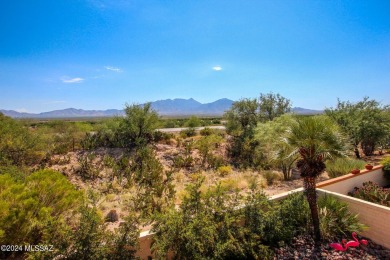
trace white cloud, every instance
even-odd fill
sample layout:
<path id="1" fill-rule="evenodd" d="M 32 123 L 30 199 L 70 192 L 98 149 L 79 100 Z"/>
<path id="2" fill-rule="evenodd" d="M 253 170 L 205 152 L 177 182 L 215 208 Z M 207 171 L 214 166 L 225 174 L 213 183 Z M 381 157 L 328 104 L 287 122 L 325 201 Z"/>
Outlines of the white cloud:
<path id="1" fill-rule="evenodd" d="M 60 79 L 62 80 L 61 81 L 64 83 L 82 83 L 80 82 L 84 81 L 84 79 L 79 77 L 74 78 L 64 77 Z"/>
<path id="2" fill-rule="evenodd" d="M 218 65 L 219 66 L 214 66 L 212 69 L 215 71 L 221 71 L 222 69 L 222 67 Z"/>
<path id="3" fill-rule="evenodd" d="M 105 66 L 106 69 L 109 70 L 116 72 L 122 72 L 122 69 L 121 69 L 117 67 L 109 66 Z"/>

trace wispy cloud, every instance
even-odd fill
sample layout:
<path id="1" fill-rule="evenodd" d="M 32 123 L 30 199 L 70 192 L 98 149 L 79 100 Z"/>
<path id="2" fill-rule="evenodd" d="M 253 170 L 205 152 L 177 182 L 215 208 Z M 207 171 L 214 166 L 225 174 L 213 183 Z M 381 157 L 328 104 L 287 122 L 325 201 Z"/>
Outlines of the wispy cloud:
<path id="1" fill-rule="evenodd" d="M 215 66 L 211 68 L 215 71 L 221 71 L 222 69 L 222 67 L 218 65 L 219 66 Z"/>
<path id="2" fill-rule="evenodd" d="M 66 77 L 62 77 L 61 80 L 64 83 L 80 83 L 84 81 L 84 79 L 79 77 L 73 78 Z"/>
<path id="3" fill-rule="evenodd" d="M 121 69 L 117 67 L 109 66 L 105 66 L 106 69 L 111 71 L 118 72 L 122 72 L 122 69 Z"/>

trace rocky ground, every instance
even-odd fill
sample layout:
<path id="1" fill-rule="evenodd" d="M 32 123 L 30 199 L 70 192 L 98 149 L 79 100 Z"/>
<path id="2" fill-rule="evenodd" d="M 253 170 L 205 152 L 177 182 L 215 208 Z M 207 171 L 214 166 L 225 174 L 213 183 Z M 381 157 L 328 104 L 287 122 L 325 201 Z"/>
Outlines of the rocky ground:
<path id="1" fill-rule="evenodd" d="M 328 242 L 324 242 L 319 249 L 316 249 L 314 245 L 314 241 L 311 236 L 305 235 L 295 237 L 290 245 L 286 245 L 275 250 L 275 255 L 274 259 L 333 259 L 339 260 L 344 259 L 360 259 L 368 260 L 375 259 L 390 259 L 390 250 L 383 247 L 377 244 L 366 238 L 365 238 L 368 242 L 367 246 L 361 245 L 355 249 L 351 247 L 344 251 L 337 251 L 329 246 L 330 243 L 340 243 L 341 237 L 338 241 Z"/>

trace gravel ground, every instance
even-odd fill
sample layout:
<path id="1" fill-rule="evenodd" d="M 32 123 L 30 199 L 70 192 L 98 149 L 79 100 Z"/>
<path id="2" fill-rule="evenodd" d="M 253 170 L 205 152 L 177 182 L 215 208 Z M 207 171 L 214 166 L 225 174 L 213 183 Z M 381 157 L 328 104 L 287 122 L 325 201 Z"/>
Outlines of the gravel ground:
<path id="1" fill-rule="evenodd" d="M 361 260 L 362 259 L 366 260 L 375 259 L 390 259 L 390 250 L 376 244 L 370 240 L 365 238 L 368 242 L 367 246 L 362 245 L 356 248 L 350 248 L 346 251 L 336 251 L 328 245 L 332 242 L 325 242 L 324 242 L 319 249 L 315 249 L 313 240 L 310 236 L 304 235 L 306 236 L 299 236 L 293 239 L 291 245 L 288 245 L 275 249 L 275 260 L 284 259 L 344 259 L 357 259 Z M 340 243 L 341 239 L 337 239 L 339 240 L 333 242 Z M 361 239 L 359 236 L 359 240 Z"/>

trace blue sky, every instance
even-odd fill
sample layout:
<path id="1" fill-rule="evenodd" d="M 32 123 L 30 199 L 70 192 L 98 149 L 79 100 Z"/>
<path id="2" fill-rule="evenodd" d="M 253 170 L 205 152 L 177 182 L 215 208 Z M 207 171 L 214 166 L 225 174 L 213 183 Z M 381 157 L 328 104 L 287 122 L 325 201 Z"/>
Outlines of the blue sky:
<path id="1" fill-rule="evenodd" d="M 139 103 L 169 98 L 193 98 L 201 102 L 211 102 L 223 97 L 237 100 L 244 97 L 257 97 L 261 93 L 279 93 L 292 100 L 294 106 L 318 109 L 335 105 L 338 97 L 342 100 L 358 101 L 367 95 L 385 104 L 390 102 L 390 1 L 347 1 L 283 0 L 255 1 L 197 0 L 192 1 L 174 0 L 170 1 L 94 0 L 2 0 L 0 5 L 0 108 L 31 112 L 40 112 L 71 107 L 87 109 L 122 108 L 125 103 Z"/>

